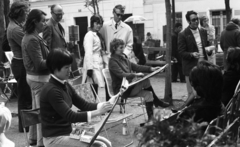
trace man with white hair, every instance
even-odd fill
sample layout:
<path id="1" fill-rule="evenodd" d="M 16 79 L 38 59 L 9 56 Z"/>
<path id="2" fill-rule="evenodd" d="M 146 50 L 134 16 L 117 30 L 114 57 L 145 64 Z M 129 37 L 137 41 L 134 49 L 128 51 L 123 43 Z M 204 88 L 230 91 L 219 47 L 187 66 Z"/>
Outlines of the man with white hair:
<path id="1" fill-rule="evenodd" d="M 67 46 L 64 36 L 65 36 L 65 32 L 64 29 L 60 23 L 59 23 L 62 19 L 64 14 L 63 9 L 59 4 L 55 4 L 51 6 L 51 13 L 52 17 L 48 20 L 46 27 L 44 28 L 43 35 L 44 40 L 46 40 L 49 48 L 50 50 L 58 48 L 66 48 Z"/>

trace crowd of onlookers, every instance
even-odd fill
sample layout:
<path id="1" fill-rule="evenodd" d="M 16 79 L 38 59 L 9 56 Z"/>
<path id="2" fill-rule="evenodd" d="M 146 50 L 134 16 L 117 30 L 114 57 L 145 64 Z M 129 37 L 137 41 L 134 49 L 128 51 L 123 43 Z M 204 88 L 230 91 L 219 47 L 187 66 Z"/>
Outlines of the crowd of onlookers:
<path id="1" fill-rule="evenodd" d="M 74 57 L 67 49 L 67 44 L 65 38 L 65 31 L 60 22 L 64 14 L 62 6 L 57 4 L 50 7 L 52 17 L 46 22 L 46 13 L 41 10 L 37 9 L 30 10 L 29 5 L 24 2 L 14 2 L 11 6 L 9 15 L 8 15 L 10 22 L 7 29 L 7 40 L 14 56 L 11 65 L 14 76 L 17 81 L 18 103 L 18 114 L 23 109 L 35 109 L 40 108 L 41 123 L 36 126 L 32 126 L 28 129 L 29 133 L 29 140 L 31 145 L 51 147 L 64 146 L 87 146 L 87 144 L 76 140 L 72 140 L 69 136 L 72 130 L 71 123 L 80 122 L 90 122 L 93 117 L 101 115 L 110 110 L 113 105 L 108 101 L 109 97 L 106 91 L 106 102 L 101 102 L 97 104 L 89 103 L 79 96 L 68 82 L 67 82 L 73 65 L 75 61 Z M 188 11 L 186 16 L 189 26 L 182 31 L 182 25 L 176 22 L 172 39 L 172 58 L 178 61 L 172 65 L 172 81 L 176 83 L 179 72 L 180 82 L 186 82 L 188 97 L 184 105 L 177 109 L 172 109 L 173 112 L 180 110 L 186 106 L 189 106 L 191 112 L 187 111 L 181 115 L 191 116 L 194 115 L 194 121 L 204 121 L 210 122 L 214 118 L 221 114 L 233 95 L 236 86 L 240 78 L 240 19 L 233 19 L 227 24 L 226 29 L 222 32 L 220 41 L 224 54 L 224 75 L 221 69 L 216 64 L 214 57 L 215 52 L 214 45 L 215 34 L 214 27 L 209 24 L 209 19 L 206 17 L 199 18 L 195 11 Z M 159 67 L 152 67 L 144 65 L 146 61 L 141 47 L 133 36 L 132 29 L 125 23 L 121 20 L 125 10 L 125 6 L 117 5 L 113 8 L 113 19 L 104 22 L 102 16 L 97 13 L 90 18 L 90 25 L 89 30 L 85 36 L 83 45 L 85 52 L 82 74 L 82 84 L 88 82 L 93 83 L 101 87 L 107 87 L 101 70 L 108 67 L 113 82 L 112 85 L 114 94 L 118 93 L 121 87 L 121 83 L 124 76 L 130 82 L 136 78 L 144 76 L 143 72 L 151 72 L 159 69 Z M 147 114 L 149 119 L 153 116 L 153 107 L 168 107 L 170 104 L 159 99 L 152 88 L 149 78 L 130 88 L 122 95 L 123 100 L 129 97 L 139 96 L 144 98 L 146 107 Z M 19 131 L 23 133 L 20 114 L 19 116 Z M 82 111 L 76 112 L 70 108 L 74 105 Z"/>

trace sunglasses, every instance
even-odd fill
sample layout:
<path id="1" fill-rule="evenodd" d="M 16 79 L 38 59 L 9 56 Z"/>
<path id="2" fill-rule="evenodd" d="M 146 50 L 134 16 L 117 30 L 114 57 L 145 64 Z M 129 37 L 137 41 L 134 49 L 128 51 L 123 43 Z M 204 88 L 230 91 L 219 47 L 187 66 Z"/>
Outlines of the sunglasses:
<path id="1" fill-rule="evenodd" d="M 114 12 L 119 18 L 121 16 L 122 18 L 124 14 L 119 14 L 114 11 Z"/>
<path id="2" fill-rule="evenodd" d="M 193 22 L 199 21 L 199 18 L 197 17 L 190 20 Z"/>
<path id="3" fill-rule="evenodd" d="M 54 14 L 58 17 L 65 15 L 63 14 L 65 13 L 57 14 L 53 12 L 52 13 Z"/>

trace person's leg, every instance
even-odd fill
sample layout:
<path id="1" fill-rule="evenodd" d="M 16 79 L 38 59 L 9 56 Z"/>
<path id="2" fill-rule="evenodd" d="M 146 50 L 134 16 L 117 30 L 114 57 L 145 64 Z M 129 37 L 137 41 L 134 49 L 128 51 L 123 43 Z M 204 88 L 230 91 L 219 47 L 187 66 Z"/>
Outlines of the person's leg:
<path id="1" fill-rule="evenodd" d="M 27 84 L 26 77 L 26 72 L 24 67 L 23 62 L 22 60 L 16 60 L 16 59 L 12 61 L 12 70 L 14 74 L 14 76 L 17 81 L 17 86 L 18 92 L 17 90 L 18 96 L 18 106 L 19 128 L 19 132 L 23 132 L 22 124 L 20 115 L 20 111 L 23 109 L 30 109 L 32 108 L 32 104 L 31 91 L 29 85 Z M 28 128 L 27 129 L 28 131 Z"/>
<path id="2" fill-rule="evenodd" d="M 34 105 L 33 109 L 40 108 L 40 94 L 42 90 L 43 86 L 47 83 L 41 82 L 37 82 L 29 80 L 31 81 L 30 84 L 31 89 L 34 97 L 33 99 L 34 101 Z M 42 133 L 41 124 L 37 124 L 37 146 L 43 146 Z"/>
<path id="3" fill-rule="evenodd" d="M 68 136 L 60 136 L 58 137 L 51 137 L 43 138 L 43 142 L 45 147 L 86 147 L 89 145 L 86 143 L 82 142 L 78 141 L 80 140 L 72 139 Z"/>
<path id="4" fill-rule="evenodd" d="M 178 68 L 177 70 L 178 66 L 177 68 L 177 63 L 173 63 L 172 66 L 172 82 L 177 82 L 177 77 L 178 79 L 177 75 L 178 77 Z"/>
<path id="5" fill-rule="evenodd" d="M 188 97 L 186 101 L 185 102 L 184 106 L 183 107 L 187 106 L 194 98 L 196 96 L 196 92 L 195 91 L 191 85 L 191 84 L 189 80 L 189 76 L 187 76 L 185 77 L 187 89 L 188 95 Z"/>
<path id="6" fill-rule="evenodd" d="M 153 89 L 150 83 L 150 80 L 148 79 L 144 81 L 146 81 L 145 87 L 142 87 L 142 89 L 149 91 L 151 91 L 153 96 L 153 100 L 154 98 L 153 102 L 155 106 L 156 107 L 160 106 L 161 107 L 168 107 L 170 104 L 167 102 L 161 101 L 156 94 Z"/>
<path id="7" fill-rule="evenodd" d="M 78 140 L 70 138 L 69 136 L 61 136 L 57 137 L 53 137 L 43 138 L 44 146 L 47 147 L 88 147 L 89 145 L 88 143 L 82 142 Z M 95 143 L 90 147 L 100 147 L 102 146 L 101 144 L 97 144 Z M 106 143 L 99 141 L 104 144 Z"/>
<path id="8" fill-rule="evenodd" d="M 185 81 L 186 83 L 185 76 L 183 75 L 182 68 L 182 64 L 178 64 L 178 68 L 180 80 L 180 82 L 184 83 Z"/>
<path id="9" fill-rule="evenodd" d="M 37 139 L 37 129 L 36 125 L 32 125 L 34 126 L 30 126 L 29 129 L 29 137 L 30 145 L 36 145 Z M 36 103 L 34 93 L 31 88 L 31 85 L 32 81 L 27 78 L 27 82 L 31 90 L 32 100 L 32 109 L 36 109 Z"/>

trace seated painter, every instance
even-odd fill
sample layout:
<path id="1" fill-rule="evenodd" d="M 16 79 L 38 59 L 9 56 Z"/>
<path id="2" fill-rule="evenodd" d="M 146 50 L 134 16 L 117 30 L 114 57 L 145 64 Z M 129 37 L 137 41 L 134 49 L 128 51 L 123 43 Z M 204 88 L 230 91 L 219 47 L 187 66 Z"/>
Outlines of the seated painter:
<path id="1" fill-rule="evenodd" d="M 10 111 L 6 106 L 5 108 L 4 103 L 1 103 L 0 106 L 0 147 L 15 147 L 15 144 L 5 136 L 5 132 L 10 128 L 11 124 L 12 116 Z"/>
<path id="2" fill-rule="evenodd" d="M 53 49 L 49 54 L 46 61 L 47 66 L 51 73 L 51 77 L 48 83 L 44 87 L 41 94 L 40 99 L 40 108 L 42 124 L 42 130 L 44 146 L 47 147 L 79 147 L 79 146 L 83 147 L 88 146 L 87 143 L 81 142 L 78 140 L 69 138 L 72 131 L 71 123 L 82 122 L 91 122 L 92 117 L 98 116 L 104 114 L 112 108 L 112 104 L 109 102 L 94 103 L 90 103 L 86 101 L 77 94 L 73 88 L 67 81 L 69 77 L 71 65 L 73 61 L 72 55 L 65 49 Z M 73 105 L 82 111 L 80 112 L 76 112 L 71 109 Z"/>
<path id="3" fill-rule="evenodd" d="M 224 110 L 224 107 L 221 101 L 221 91 L 220 93 L 223 83 L 223 77 L 221 71 L 219 67 L 207 61 L 200 61 L 197 66 L 194 67 L 190 73 L 190 82 L 192 86 L 195 90 L 199 98 L 195 99 L 194 101 L 187 109 L 183 110 L 182 114 L 179 116 L 187 119 L 192 117 L 195 122 L 210 122 L 214 119 L 220 115 L 222 115 Z"/>
<path id="4" fill-rule="evenodd" d="M 137 77 L 142 77 L 145 75 L 141 72 L 152 72 L 160 68 L 158 67 L 154 67 L 139 65 L 133 63 L 129 61 L 123 53 L 125 46 L 123 40 L 114 38 L 110 45 L 110 47 L 111 57 L 109 61 L 109 68 L 110 74 L 112 78 L 112 83 L 114 94 L 118 93 L 120 89 L 123 77 L 127 77 L 126 78 L 130 84 L 134 78 Z M 127 91 L 123 94 L 123 98 L 131 97 L 135 97 L 139 96 L 144 98 L 146 103 L 146 107 L 148 118 L 151 118 L 153 114 L 153 103 L 157 108 L 158 106 L 163 107 L 168 107 L 169 103 L 160 100 L 156 95 L 153 89 L 149 80 L 150 79 L 147 79 L 143 81 L 132 87 L 129 87 Z"/>

